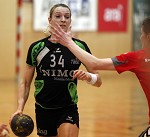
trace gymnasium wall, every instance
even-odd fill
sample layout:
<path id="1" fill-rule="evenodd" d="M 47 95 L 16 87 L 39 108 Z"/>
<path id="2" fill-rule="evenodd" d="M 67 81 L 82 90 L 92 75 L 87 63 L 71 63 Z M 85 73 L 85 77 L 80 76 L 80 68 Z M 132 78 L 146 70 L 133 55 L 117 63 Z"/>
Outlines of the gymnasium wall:
<path id="1" fill-rule="evenodd" d="M 132 1 L 129 0 L 128 23 L 128 27 L 127 32 L 108 33 L 88 32 L 79 32 L 75 34 L 78 38 L 85 41 L 89 46 L 91 50 L 94 55 L 101 58 L 106 57 L 111 57 L 119 54 L 124 52 L 131 51 L 132 47 Z M 16 25 L 15 27 L 16 21 L 16 0 L 11 0 L 9 3 L 4 1 L 0 1 L 0 6 L 2 11 L 0 13 L 2 20 L 2 25 L 0 25 L 1 35 L 0 40 L 1 38 L 0 55 L 1 55 L 0 60 L 1 64 L 0 71 L 1 72 L 0 79 L 15 79 L 16 74 L 15 73 L 15 55 L 16 43 L 15 39 L 16 31 Z M 22 16 L 22 47 L 21 51 L 22 49 L 21 56 L 22 54 L 21 69 L 21 74 L 23 74 L 23 70 L 25 63 L 26 55 L 29 45 L 33 42 L 46 36 L 44 34 L 43 32 L 35 32 L 32 27 L 33 23 L 32 16 L 33 18 L 33 7 L 32 3 L 28 2 L 24 2 L 26 3 L 23 3 Z"/>
<path id="2" fill-rule="evenodd" d="M 15 55 L 16 37 L 16 0 L 8 0 L 4 1 L 2 0 L 0 2 L 0 80 L 3 79 L 14 79 L 15 77 Z"/>

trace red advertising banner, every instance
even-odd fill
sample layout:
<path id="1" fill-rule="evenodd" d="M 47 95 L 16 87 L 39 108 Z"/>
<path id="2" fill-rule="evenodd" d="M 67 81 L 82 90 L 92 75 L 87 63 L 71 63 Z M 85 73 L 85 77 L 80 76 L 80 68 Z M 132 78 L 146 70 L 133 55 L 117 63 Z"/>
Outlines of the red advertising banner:
<path id="1" fill-rule="evenodd" d="M 119 32 L 126 31 L 127 29 L 127 23 L 128 7 L 128 0 L 98 0 L 98 31 L 101 32 Z"/>

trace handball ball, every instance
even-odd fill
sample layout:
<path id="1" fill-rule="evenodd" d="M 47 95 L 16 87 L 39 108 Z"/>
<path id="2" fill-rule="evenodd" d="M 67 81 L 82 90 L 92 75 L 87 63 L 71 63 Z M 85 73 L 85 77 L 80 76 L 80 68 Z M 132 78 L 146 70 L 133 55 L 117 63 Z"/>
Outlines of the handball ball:
<path id="1" fill-rule="evenodd" d="M 12 132 L 17 136 L 29 136 L 32 132 L 34 128 L 34 123 L 31 117 L 25 114 L 19 115 L 18 114 L 14 116 L 10 124 Z"/>

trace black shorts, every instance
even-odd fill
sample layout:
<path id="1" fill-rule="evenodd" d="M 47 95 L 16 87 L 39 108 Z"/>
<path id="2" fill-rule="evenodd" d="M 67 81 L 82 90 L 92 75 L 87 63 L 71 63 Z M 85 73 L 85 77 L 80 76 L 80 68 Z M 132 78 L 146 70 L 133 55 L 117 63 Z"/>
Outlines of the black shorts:
<path id="1" fill-rule="evenodd" d="M 46 109 L 42 108 L 38 105 L 36 104 L 35 106 L 36 110 L 35 108 L 36 117 L 37 131 L 37 135 L 42 136 L 56 136 L 57 134 L 57 128 L 63 123 L 67 123 L 76 124 L 79 129 L 79 117 L 77 105 L 72 105 L 67 107 L 56 109 Z"/>

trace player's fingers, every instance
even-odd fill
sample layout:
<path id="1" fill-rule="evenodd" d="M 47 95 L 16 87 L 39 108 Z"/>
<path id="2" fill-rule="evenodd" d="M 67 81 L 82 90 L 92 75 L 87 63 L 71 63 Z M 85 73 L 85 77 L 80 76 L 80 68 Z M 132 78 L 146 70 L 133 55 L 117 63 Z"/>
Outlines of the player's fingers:
<path id="1" fill-rule="evenodd" d="M 84 71 L 80 71 L 76 74 L 78 79 L 79 80 L 85 80 L 86 76 Z"/>
<path id="2" fill-rule="evenodd" d="M 76 79 L 77 78 L 77 74 L 78 70 L 75 70 L 73 74 L 73 76 L 72 80 Z"/>
<path id="3" fill-rule="evenodd" d="M 72 26 L 70 25 L 67 30 L 67 32 L 71 37 L 71 30 Z"/>
<path id="4" fill-rule="evenodd" d="M 59 39 L 60 38 L 61 38 L 64 33 L 63 29 L 61 28 L 59 24 L 55 22 L 53 26 L 51 23 L 52 33 L 55 37 Z"/>
<path id="5" fill-rule="evenodd" d="M 7 124 L 6 126 L 5 124 L 4 129 L 8 131 L 9 134 L 9 129 L 7 128 Z"/>
<path id="6" fill-rule="evenodd" d="M 21 115 L 24 113 L 21 111 L 17 111 L 13 114 L 12 114 L 9 120 L 9 124 L 11 124 L 11 122 L 14 116 L 18 114 Z"/>

